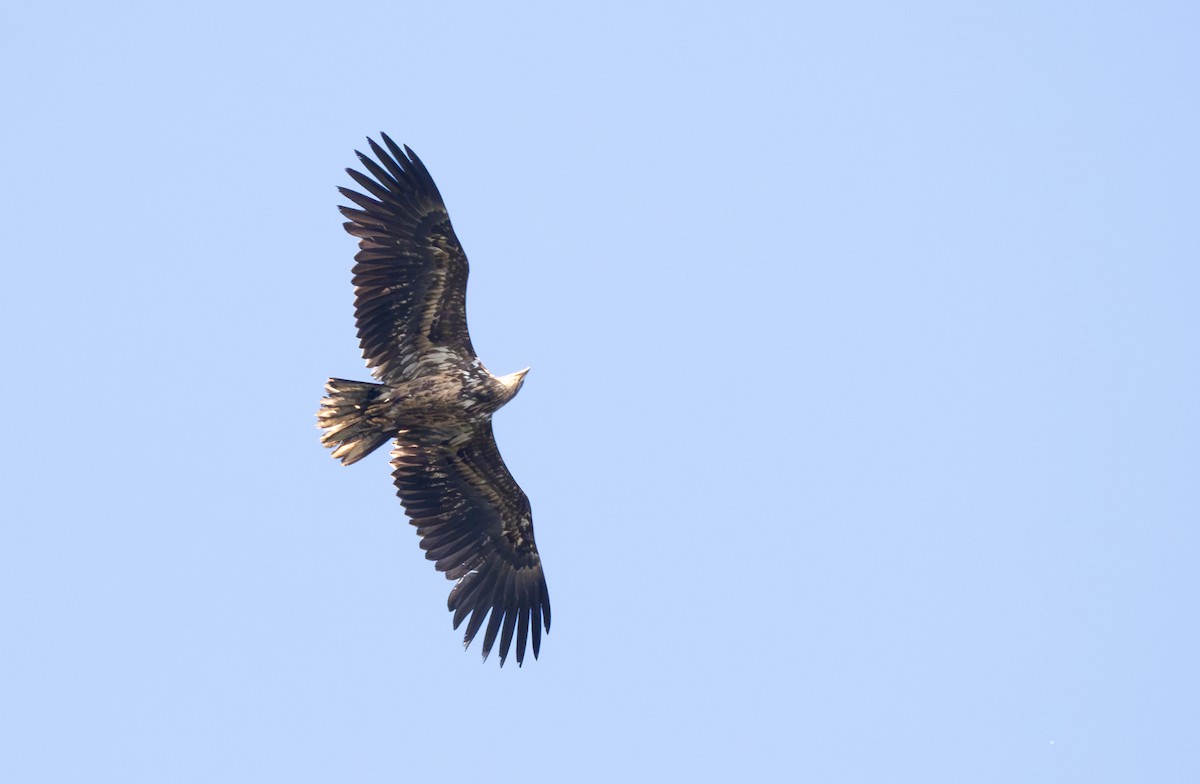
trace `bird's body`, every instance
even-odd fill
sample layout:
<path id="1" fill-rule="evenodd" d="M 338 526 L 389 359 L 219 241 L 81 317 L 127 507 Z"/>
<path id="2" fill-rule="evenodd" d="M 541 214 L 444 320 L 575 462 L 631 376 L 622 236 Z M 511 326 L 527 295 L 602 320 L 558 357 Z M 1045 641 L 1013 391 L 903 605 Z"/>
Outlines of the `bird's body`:
<path id="1" fill-rule="evenodd" d="M 535 545 L 529 501 L 504 464 L 492 436 L 491 415 L 517 394 L 528 370 L 494 377 L 474 353 L 466 327 L 465 292 L 468 264 L 432 178 L 411 149 L 400 149 L 384 134 L 388 151 L 369 141 L 382 166 L 359 153 L 360 160 L 376 179 L 347 170 L 374 198 L 344 188 L 340 191 L 362 209 L 342 207 L 347 231 L 361 240 L 354 270 L 357 318 L 363 353 L 379 384 L 330 378 L 318 417 L 323 442 L 346 466 L 358 461 L 390 439 L 396 440 L 392 454 L 393 477 L 402 503 L 417 530 L 427 557 L 456 584 L 448 599 L 456 628 L 467 619 L 465 642 L 468 646 L 489 615 L 483 648 L 485 659 L 499 635 L 501 665 L 515 639 L 518 664 L 522 663 L 528 635 L 537 658 L 542 627 L 549 631 L 550 607 L 541 561 Z"/>

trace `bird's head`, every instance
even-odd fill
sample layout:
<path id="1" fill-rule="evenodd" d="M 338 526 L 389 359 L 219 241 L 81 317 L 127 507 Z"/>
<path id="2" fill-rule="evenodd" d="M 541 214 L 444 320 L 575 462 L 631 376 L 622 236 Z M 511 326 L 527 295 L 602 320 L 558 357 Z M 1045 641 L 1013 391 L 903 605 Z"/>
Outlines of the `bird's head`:
<path id="1" fill-rule="evenodd" d="M 509 392 L 509 399 L 516 395 L 523 384 L 524 379 L 530 368 L 525 369 L 503 376 L 498 379 Z"/>

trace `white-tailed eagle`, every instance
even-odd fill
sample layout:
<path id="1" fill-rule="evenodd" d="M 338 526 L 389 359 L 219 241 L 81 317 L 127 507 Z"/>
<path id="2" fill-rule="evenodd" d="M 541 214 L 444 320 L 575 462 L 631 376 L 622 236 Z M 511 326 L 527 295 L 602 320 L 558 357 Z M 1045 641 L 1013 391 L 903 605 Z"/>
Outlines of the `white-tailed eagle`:
<path id="1" fill-rule="evenodd" d="M 355 151 L 368 174 L 346 170 L 369 196 L 343 187 L 338 190 L 358 207 L 340 207 L 347 232 L 360 239 L 353 272 L 357 328 L 364 357 L 378 384 L 330 378 L 317 416 L 323 442 L 344 465 L 353 464 L 392 438 L 393 482 L 429 560 L 455 584 L 447 599 L 455 629 L 466 620 L 464 647 L 484 628 L 482 655 L 486 659 L 498 639 L 502 666 L 515 639 L 517 663 L 522 664 L 530 636 L 534 658 L 539 654 L 542 628 L 550 629 L 550 605 L 543 570 L 535 542 L 529 501 L 506 467 L 493 437 L 491 415 L 518 393 L 528 369 L 504 376 L 493 376 L 476 356 L 468 332 L 464 300 L 469 265 L 437 188 L 424 165 L 407 145 L 401 149 L 384 133 L 383 146 L 367 139 L 378 162 Z"/>

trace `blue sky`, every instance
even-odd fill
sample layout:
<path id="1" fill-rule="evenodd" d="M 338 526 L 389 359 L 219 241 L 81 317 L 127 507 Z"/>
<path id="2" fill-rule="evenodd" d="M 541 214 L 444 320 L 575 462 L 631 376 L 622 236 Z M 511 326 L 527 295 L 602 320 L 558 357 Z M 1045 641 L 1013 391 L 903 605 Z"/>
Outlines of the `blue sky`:
<path id="1" fill-rule="evenodd" d="M 0 291 L 6 411 L 0 570 L 0 779 L 6 782 L 382 782 L 467 778 L 494 781 L 1194 782 L 1200 774 L 1200 488 L 1200 229 L 1200 12 L 1190 3 L 489 4 L 25 4 L 9 9 L 0 35 L 2 210 L 6 283 Z M 473 266 L 467 303 L 475 348 L 497 374 L 533 366 L 521 395 L 496 417 L 498 443 L 532 502 L 555 614 L 539 660 L 519 669 L 463 653 L 444 604 L 450 585 L 424 560 L 391 487 L 384 453 L 344 470 L 319 445 L 314 416 L 326 376 L 367 378 L 355 341 L 349 271 L 355 246 L 334 209 L 355 149 L 381 130 L 414 147 L 436 177 Z"/>

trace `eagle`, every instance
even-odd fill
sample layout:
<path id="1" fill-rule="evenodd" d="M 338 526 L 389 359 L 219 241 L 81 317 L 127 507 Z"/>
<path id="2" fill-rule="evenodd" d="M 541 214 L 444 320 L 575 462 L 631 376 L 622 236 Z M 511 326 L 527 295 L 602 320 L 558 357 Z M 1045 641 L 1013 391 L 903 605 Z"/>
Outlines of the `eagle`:
<path id="1" fill-rule="evenodd" d="M 340 206 L 346 231 L 360 240 L 353 270 L 357 330 L 364 359 L 378 384 L 330 378 L 317 415 L 323 444 L 345 465 L 351 465 L 392 439 L 391 467 L 397 494 L 429 560 L 455 584 L 447 598 L 455 630 L 465 621 L 464 649 L 468 647 L 487 621 L 481 649 L 485 661 L 498 639 L 502 667 L 515 640 L 517 665 L 522 665 L 530 637 L 534 659 L 539 655 L 542 628 L 550 630 L 551 612 L 546 580 L 535 541 L 529 500 L 506 467 L 493 436 L 492 415 L 520 391 L 529 368 L 499 377 L 490 373 L 476 354 L 468 332 L 465 304 L 468 262 L 435 183 L 416 153 L 381 133 L 382 144 L 366 139 L 377 161 L 355 150 L 365 172 L 345 170 L 365 193 L 342 187 L 338 191 L 356 207 Z"/>

